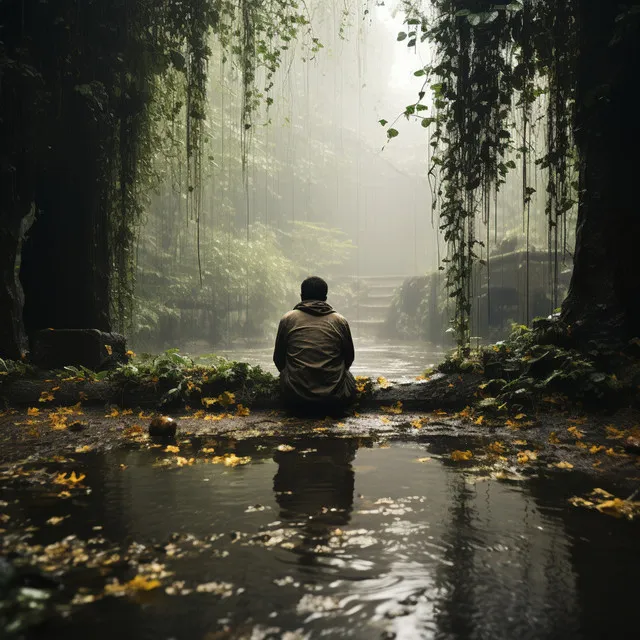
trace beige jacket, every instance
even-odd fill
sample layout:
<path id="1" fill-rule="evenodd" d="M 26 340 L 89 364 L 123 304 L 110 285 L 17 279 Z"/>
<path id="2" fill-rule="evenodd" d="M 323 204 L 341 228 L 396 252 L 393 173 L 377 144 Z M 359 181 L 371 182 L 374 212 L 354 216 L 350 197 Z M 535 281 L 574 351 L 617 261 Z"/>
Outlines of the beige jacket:
<path id="1" fill-rule="evenodd" d="M 273 359 L 276 366 L 281 373 L 281 382 L 285 393 L 292 393 L 297 398 L 311 402 L 332 399 L 348 399 L 355 392 L 353 378 L 348 371 L 354 360 L 354 347 L 348 322 L 326 302 L 314 300 L 306 300 L 299 304 L 282 318 L 279 325 Z"/>

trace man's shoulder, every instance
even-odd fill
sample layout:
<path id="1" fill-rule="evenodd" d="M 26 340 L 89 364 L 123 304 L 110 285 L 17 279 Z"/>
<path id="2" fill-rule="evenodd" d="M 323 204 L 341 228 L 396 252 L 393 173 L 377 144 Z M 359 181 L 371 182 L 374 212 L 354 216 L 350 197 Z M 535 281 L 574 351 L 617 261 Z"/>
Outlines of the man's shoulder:
<path id="1" fill-rule="evenodd" d="M 298 316 L 301 312 L 298 310 L 293 309 L 287 312 L 282 316 L 281 321 L 281 322 L 285 322 Z"/>
<path id="2" fill-rule="evenodd" d="M 340 323 L 343 324 L 348 325 L 348 322 L 346 318 L 341 314 L 335 311 L 334 312 L 330 317 L 334 318 L 335 321 Z"/>

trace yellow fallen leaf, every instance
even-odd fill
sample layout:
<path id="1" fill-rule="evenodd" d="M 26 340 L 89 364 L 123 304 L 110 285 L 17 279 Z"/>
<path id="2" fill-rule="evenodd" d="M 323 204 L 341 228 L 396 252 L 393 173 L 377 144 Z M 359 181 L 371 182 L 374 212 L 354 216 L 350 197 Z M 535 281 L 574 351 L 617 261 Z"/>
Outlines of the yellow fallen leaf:
<path id="1" fill-rule="evenodd" d="M 106 414 L 105 417 L 110 418 L 115 418 L 119 416 L 120 414 L 120 412 L 115 407 L 111 409 L 109 414 Z"/>
<path id="2" fill-rule="evenodd" d="M 28 408 L 27 413 L 27 415 L 32 416 L 38 416 L 41 410 L 35 407 L 33 408 Z"/>
<path id="3" fill-rule="evenodd" d="M 451 454 L 451 459 L 454 461 L 467 461 L 473 458 L 473 454 L 470 450 L 462 451 L 458 450 L 454 450 Z"/>
<path id="4" fill-rule="evenodd" d="M 118 580 L 115 581 L 106 585 L 104 590 L 107 595 L 117 595 L 125 593 L 134 593 L 138 591 L 149 591 L 157 588 L 161 586 L 161 584 L 158 580 L 145 577 L 146 576 L 137 575 L 131 580 L 123 584 L 118 582 Z"/>
<path id="5" fill-rule="evenodd" d="M 206 448 L 202 448 L 201 451 L 203 453 L 213 453 L 215 452 L 215 448 L 211 447 L 204 447 Z"/>
<path id="6" fill-rule="evenodd" d="M 474 421 L 476 425 L 482 425 L 485 419 L 483 415 L 481 415 Z"/>
<path id="7" fill-rule="evenodd" d="M 568 428 L 567 429 L 568 434 L 569 433 L 578 439 L 580 439 L 584 437 L 584 432 L 580 431 L 576 426 L 572 426 Z"/>
<path id="8" fill-rule="evenodd" d="M 171 445 L 167 445 L 164 451 L 170 453 L 178 453 L 180 452 L 180 448 L 177 446 Z"/>
<path id="9" fill-rule="evenodd" d="M 67 473 L 62 473 L 57 475 L 53 481 L 56 484 L 71 486 L 81 483 L 85 479 L 86 475 L 84 474 L 77 474 L 73 470 L 69 476 Z"/>
<path id="10" fill-rule="evenodd" d="M 179 456 L 177 456 L 174 460 L 179 467 L 186 466 L 190 466 L 194 464 L 195 460 L 195 458 L 187 458 Z"/>
<path id="11" fill-rule="evenodd" d="M 614 496 L 613 494 L 603 489 L 598 487 L 599 488 L 594 488 L 591 493 L 594 495 L 600 496 L 606 499 L 613 498 Z"/>
<path id="12" fill-rule="evenodd" d="M 573 506 L 590 507 L 594 506 L 593 502 L 581 497 L 577 496 L 573 496 L 573 497 L 569 499 L 569 501 Z"/>
<path id="13" fill-rule="evenodd" d="M 526 414 L 522 413 L 520 413 L 515 416 L 515 420 L 521 420 L 525 418 L 526 418 Z"/>
<path id="14" fill-rule="evenodd" d="M 419 463 L 424 463 L 429 461 L 432 459 L 429 457 L 421 457 L 423 458 L 418 458 L 417 461 Z"/>
<path id="15" fill-rule="evenodd" d="M 413 421 L 409 424 L 414 428 L 418 429 L 422 428 L 422 419 L 417 419 Z"/>
<path id="16" fill-rule="evenodd" d="M 596 504 L 595 508 L 602 513 L 618 518 L 625 517 L 632 519 L 640 513 L 640 502 L 637 502 L 616 498 Z"/>
<path id="17" fill-rule="evenodd" d="M 55 517 L 56 516 L 49 518 L 45 523 L 50 525 L 55 526 L 59 524 L 69 516 Z"/>
<path id="18" fill-rule="evenodd" d="M 621 439 L 626 435 L 626 431 L 617 428 L 611 425 L 605 427 L 607 435 L 606 437 L 609 439 Z"/>
<path id="19" fill-rule="evenodd" d="M 204 420 L 207 421 L 219 421 L 228 416 L 226 415 L 228 414 L 208 414 L 204 416 Z"/>
<path id="20" fill-rule="evenodd" d="M 290 445 L 284 444 L 280 444 L 276 449 L 281 452 L 291 452 L 295 450 L 295 447 Z"/>
<path id="21" fill-rule="evenodd" d="M 556 463 L 554 463 L 554 466 L 560 469 L 573 469 L 574 465 L 566 461 L 560 461 Z"/>
<path id="22" fill-rule="evenodd" d="M 488 449 L 493 453 L 498 454 L 502 454 L 506 451 L 506 447 L 503 443 L 499 441 L 495 441 L 488 445 Z"/>
<path id="23" fill-rule="evenodd" d="M 111 346 L 107 344 L 104 345 L 106 351 L 109 356 L 111 356 L 113 352 L 113 350 Z"/>
<path id="24" fill-rule="evenodd" d="M 390 419 L 386 417 L 383 416 L 381 419 L 381 422 L 387 424 L 385 423 L 390 423 Z"/>
<path id="25" fill-rule="evenodd" d="M 560 444 L 560 440 L 557 436 L 556 432 L 551 432 L 548 438 L 548 442 L 551 444 Z"/>
<path id="26" fill-rule="evenodd" d="M 591 454 L 596 454 L 600 452 L 605 450 L 605 447 L 602 445 L 592 445 L 589 450 L 590 455 Z"/>
<path id="27" fill-rule="evenodd" d="M 513 444 L 517 446 L 525 446 L 529 443 L 525 440 L 517 439 L 513 441 Z"/>
<path id="28" fill-rule="evenodd" d="M 131 350 L 127 350 L 125 353 L 125 355 L 129 358 L 135 358 L 136 356 L 136 354 Z"/>
<path id="29" fill-rule="evenodd" d="M 226 466 L 234 467 L 247 464 L 252 461 L 250 456 L 239 457 L 232 453 L 230 454 L 226 454 L 223 456 L 219 456 L 212 458 L 211 462 L 214 464 L 222 463 Z"/>
<path id="30" fill-rule="evenodd" d="M 250 410 L 249 408 L 242 405 L 243 404 L 238 404 L 236 410 L 236 415 L 241 417 L 245 417 L 250 415 Z"/>
<path id="31" fill-rule="evenodd" d="M 389 382 L 385 377 L 381 376 L 377 378 L 377 382 L 380 387 L 380 388 L 384 389 L 388 388 L 392 386 Z"/>
<path id="32" fill-rule="evenodd" d="M 394 405 L 390 406 L 381 406 L 381 410 L 385 413 L 392 414 L 397 414 L 395 415 L 401 414 L 403 410 L 403 406 L 401 401 L 397 401 Z"/>
<path id="33" fill-rule="evenodd" d="M 40 397 L 38 401 L 42 403 L 47 402 L 53 401 L 55 396 L 51 393 L 46 391 L 42 391 L 44 392 L 41 392 Z"/>
<path id="34" fill-rule="evenodd" d="M 85 446 L 76 447 L 75 452 L 80 454 L 89 452 L 94 448 L 90 445 L 83 445 Z"/>

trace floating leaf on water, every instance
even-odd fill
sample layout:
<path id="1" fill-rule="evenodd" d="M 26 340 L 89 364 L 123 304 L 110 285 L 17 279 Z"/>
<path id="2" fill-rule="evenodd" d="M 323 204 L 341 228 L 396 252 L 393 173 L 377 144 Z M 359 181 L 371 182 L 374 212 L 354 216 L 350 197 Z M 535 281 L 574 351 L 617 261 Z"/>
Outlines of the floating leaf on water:
<path id="1" fill-rule="evenodd" d="M 416 460 L 418 463 L 422 463 L 429 462 L 432 458 L 430 457 L 421 457 L 423 458 L 419 458 Z"/>
<path id="2" fill-rule="evenodd" d="M 282 444 L 277 447 L 278 452 L 279 451 L 284 452 L 290 452 L 295 450 L 295 447 L 286 444 Z"/>
<path id="3" fill-rule="evenodd" d="M 205 593 L 218 595 L 224 598 L 231 596 L 233 593 L 233 585 L 229 583 L 219 582 L 210 582 L 201 584 L 196 587 L 196 591 L 199 593 Z"/>
<path id="4" fill-rule="evenodd" d="M 515 416 L 515 420 L 522 420 L 526 418 L 527 417 L 526 414 L 522 413 L 520 413 Z"/>
<path id="5" fill-rule="evenodd" d="M 525 440 L 519 439 L 517 439 L 513 441 L 513 444 L 517 446 L 525 446 L 529 443 Z"/>
<path id="6" fill-rule="evenodd" d="M 614 497 L 614 495 L 607 491 L 601 488 L 594 488 L 591 493 L 594 495 L 597 495 L 602 497 L 606 499 L 609 499 Z"/>
<path id="7" fill-rule="evenodd" d="M 32 407 L 34 408 L 28 408 L 27 411 L 27 415 L 31 416 L 35 416 L 39 415 L 40 411 L 40 409 L 36 407 Z"/>
<path id="8" fill-rule="evenodd" d="M 161 586 L 160 581 L 143 576 L 137 575 L 131 580 L 125 583 L 120 583 L 117 579 L 113 582 L 106 585 L 105 586 L 104 590 L 107 595 L 123 595 L 127 593 L 133 593 L 143 591 L 149 591 L 157 588 Z"/>
<path id="9" fill-rule="evenodd" d="M 211 447 L 204 447 L 206 448 L 202 448 L 201 451 L 203 453 L 213 453 L 215 452 L 215 448 Z"/>
<path id="10" fill-rule="evenodd" d="M 247 464 L 252 461 L 250 456 L 239 457 L 232 453 L 222 456 L 218 456 L 211 459 L 211 463 L 216 464 L 223 464 L 226 466 L 234 467 Z"/>
<path id="11" fill-rule="evenodd" d="M 83 445 L 85 446 L 76 447 L 75 452 L 80 454 L 89 452 L 93 450 L 93 446 L 91 445 Z"/>
<path id="12" fill-rule="evenodd" d="M 380 388 L 384 389 L 388 388 L 392 386 L 390 382 L 384 377 L 381 376 L 377 378 L 377 382 L 380 387 Z"/>
<path id="13" fill-rule="evenodd" d="M 55 517 L 50 517 L 46 522 L 46 524 L 52 525 L 54 526 L 59 524 L 63 521 L 70 516 L 65 516 L 57 517 L 53 516 Z"/>
<path id="14" fill-rule="evenodd" d="M 552 465 L 560 469 L 573 469 L 574 465 L 566 461 L 560 461 Z"/>
<path id="15" fill-rule="evenodd" d="M 632 519 L 640 513 L 640 502 L 631 501 L 618 498 L 613 498 L 596 505 L 595 508 L 602 513 L 618 518 L 625 517 Z"/>
<path id="16" fill-rule="evenodd" d="M 54 396 L 51 392 L 43 391 L 41 393 L 38 401 L 42 403 L 49 402 L 54 400 Z"/>
<path id="17" fill-rule="evenodd" d="M 71 486 L 77 485 L 81 483 L 85 479 L 86 475 L 84 474 L 77 474 L 73 470 L 69 476 L 67 473 L 62 473 L 57 475 L 53 481 L 56 484 Z"/>
<path id="18" fill-rule="evenodd" d="M 467 461 L 473 458 L 473 454 L 470 450 L 462 451 L 458 450 L 454 450 L 450 456 L 453 461 Z"/>

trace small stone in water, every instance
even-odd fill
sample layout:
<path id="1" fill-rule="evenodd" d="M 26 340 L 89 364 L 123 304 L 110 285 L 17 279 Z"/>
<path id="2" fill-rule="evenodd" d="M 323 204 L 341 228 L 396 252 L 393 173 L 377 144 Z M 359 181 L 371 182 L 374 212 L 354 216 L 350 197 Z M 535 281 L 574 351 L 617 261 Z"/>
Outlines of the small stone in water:
<path id="1" fill-rule="evenodd" d="M 175 437 L 177 430 L 177 422 L 168 416 L 159 416 L 152 419 L 149 426 L 149 435 L 153 437 L 166 437 L 171 438 Z"/>

